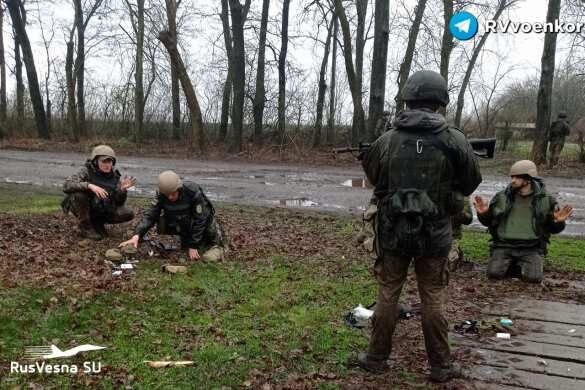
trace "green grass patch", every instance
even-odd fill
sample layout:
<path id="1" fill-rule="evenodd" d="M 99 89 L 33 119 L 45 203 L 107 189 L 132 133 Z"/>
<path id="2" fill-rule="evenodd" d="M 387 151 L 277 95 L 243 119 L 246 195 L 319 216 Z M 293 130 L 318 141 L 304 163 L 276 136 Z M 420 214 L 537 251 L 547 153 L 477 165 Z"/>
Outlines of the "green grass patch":
<path id="1" fill-rule="evenodd" d="M 31 185 L 0 184 L 0 212 L 15 214 L 27 214 L 50 213 L 58 210 L 63 196 L 57 192 L 49 189 L 36 187 Z"/>

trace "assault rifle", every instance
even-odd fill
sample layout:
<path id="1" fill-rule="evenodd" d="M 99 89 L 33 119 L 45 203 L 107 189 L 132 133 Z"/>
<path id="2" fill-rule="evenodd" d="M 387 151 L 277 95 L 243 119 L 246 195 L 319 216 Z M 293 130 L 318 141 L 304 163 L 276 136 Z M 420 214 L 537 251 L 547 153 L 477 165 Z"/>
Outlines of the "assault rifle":
<path id="1" fill-rule="evenodd" d="M 496 143 L 496 138 L 487 138 L 483 139 L 468 139 L 468 141 L 471 145 L 475 154 L 479 157 L 484 158 L 490 159 L 494 158 L 494 155 Z M 362 160 L 367 152 L 371 145 L 370 143 L 366 143 L 360 142 L 357 147 L 351 147 L 337 148 L 333 149 L 334 155 L 341 153 L 357 153 L 356 159 Z"/>

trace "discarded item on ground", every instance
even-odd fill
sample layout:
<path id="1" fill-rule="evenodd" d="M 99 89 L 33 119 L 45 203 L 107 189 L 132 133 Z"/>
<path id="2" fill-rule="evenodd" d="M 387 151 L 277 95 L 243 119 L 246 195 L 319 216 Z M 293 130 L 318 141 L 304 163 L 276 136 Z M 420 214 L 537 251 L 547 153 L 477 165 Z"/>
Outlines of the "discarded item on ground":
<path id="1" fill-rule="evenodd" d="M 467 320 L 462 322 L 454 325 L 454 331 L 460 334 L 479 334 L 479 329 L 477 326 L 477 321 L 475 320 Z"/>
<path id="2" fill-rule="evenodd" d="M 344 321 L 347 325 L 358 328 L 363 328 L 367 327 L 370 317 L 373 315 L 374 311 L 369 309 L 369 307 L 373 306 L 375 303 L 366 308 L 360 304 L 356 307 L 348 312 L 344 317 Z"/>
<path id="3" fill-rule="evenodd" d="M 365 320 L 369 319 L 372 316 L 374 312 L 373 310 L 370 310 L 364 307 L 360 304 L 358 304 L 358 306 L 352 310 L 353 313 L 358 319 Z"/>
<path id="4" fill-rule="evenodd" d="M 105 254 L 106 258 L 111 261 L 121 261 L 123 258 L 122 253 L 117 249 L 108 249 Z"/>
<path id="5" fill-rule="evenodd" d="M 509 333 L 496 333 L 496 338 L 505 339 L 509 340 L 511 338 L 511 334 Z"/>
<path id="6" fill-rule="evenodd" d="M 192 361 L 145 361 L 145 363 L 147 363 L 149 367 L 154 368 L 176 367 L 181 366 L 187 366 L 192 365 L 196 362 Z"/>
<path id="7" fill-rule="evenodd" d="M 120 265 L 120 267 L 122 270 L 127 269 L 132 269 L 134 268 L 133 264 L 128 263 L 124 263 Z"/>
<path id="8" fill-rule="evenodd" d="M 576 329 L 571 329 L 567 332 L 571 333 L 575 333 L 576 331 Z"/>
<path id="9" fill-rule="evenodd" d="M 506 326 L 514 324 L 512 323 L 514 322 L 510 319 L 506 318 L 501 318 L 500 320 L 500 324 Z"/>
<path id="10" fill-rule="evenodd" d="M 132 255 L 137 253 L 137 248 L 132 245 L 126 245 L 121 248 L 121 252 L 127 255 Z"/>
<path id="11" fill-rule="evenodd" d="M 164 258 L 168 257 L 168 252 L 174 251 L 178 249 L 177 245 L 171 244 L 166 244 L 160 241 L 152 239 L 147 235 L 142 239 L 148 246 L 148 253 L 151 258 L 156 254 Z"/>
<path id="12" fill-rule="evenodd" d="M 537 363 L 538 363 L 539 365 L 548 366 L 548 363 L 543 359 L 539 359 Z"/>
<path id="13" fill-rule="evenodd" d="M 112 272 L 112 276 L 121 276 L 123 272 L 124 271 L 118 270 L 116 270 Z"/>
<path id="14" fill-rule="evenodd" d="M 186 273 L 187 271 L 187 267 L 183 266 L 179 266 L 166 264 L 162 266 L 162 270 L 166 272 L 173 273 Z"/>

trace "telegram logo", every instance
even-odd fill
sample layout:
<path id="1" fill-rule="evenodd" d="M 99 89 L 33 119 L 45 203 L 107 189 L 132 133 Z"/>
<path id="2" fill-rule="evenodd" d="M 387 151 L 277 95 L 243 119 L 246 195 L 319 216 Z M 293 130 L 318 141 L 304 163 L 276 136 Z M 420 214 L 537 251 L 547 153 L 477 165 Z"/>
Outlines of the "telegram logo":
<path id="1" fill-rule="evenodd" d="M 458 39 L 463 41 L 468 40 L 474 37 L 478 30 L 478 21 L 476 17 L 472 14 L 466 11 L 462 11 L 454 14 L 451 18 L 449 25 L 450 31 L 453 36 Z"/>

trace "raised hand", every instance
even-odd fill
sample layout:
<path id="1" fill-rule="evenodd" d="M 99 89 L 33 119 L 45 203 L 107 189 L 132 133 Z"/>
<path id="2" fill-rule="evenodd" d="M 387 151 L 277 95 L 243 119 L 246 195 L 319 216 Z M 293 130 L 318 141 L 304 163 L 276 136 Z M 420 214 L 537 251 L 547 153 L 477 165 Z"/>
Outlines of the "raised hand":
<path id="1" fill-rule="evenodd" d="M 124 191 L 133 186 L 136 184 L 136 178 L 135 178 L 131 176 L 125 176 L 121 179 L 120 184 L 120 189 Z"/>
<path id="2" fill-rule="evenodd" d="M 554 220 L 554 222 L 558 223 L 561 222 L 565 222 L 572 214 L 573 210 L 572 206 L 568 205 L 564 205 L 562 208 L 556 207 L 553 214 Z"/>
<path id="3" fill-rule="evenodd" d="M 473 203 L 476 210 L 478 214 L 482 214 L 486 213 L 489 209 L 489 203 L 482 198 L 478 195 L 476 195 L 473 200 Z"/>

